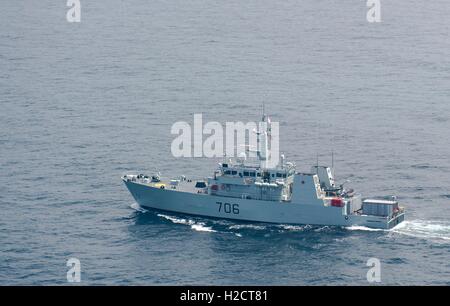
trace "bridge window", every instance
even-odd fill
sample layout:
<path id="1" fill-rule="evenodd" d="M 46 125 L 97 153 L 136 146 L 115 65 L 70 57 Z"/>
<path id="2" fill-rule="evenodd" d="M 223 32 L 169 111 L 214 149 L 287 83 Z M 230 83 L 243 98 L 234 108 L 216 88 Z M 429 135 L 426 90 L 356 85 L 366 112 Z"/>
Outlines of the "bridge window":
<path id="1" fill-rule="evenodd" d="M 196 182 L 195 188 L 204 188 L 206 187 L 206 183 L 202 181 L 197 181 L 199 182 Z"/>
<path id="2" fill-rule="evenodd" d="M 226 174 L 229 175 L 231 174 L 231 171 L 229 170 L 227 170 L 223 172 Z"/>
<path id="3" fill-rule="evenodd" d="M 250 172 L 250 176 L 253 177 L 255 177 L 255 172 Z"/>
<path id="4" fill-rule="evenodd" d="M 261 173 L 259 171 L 257 174 L 257 177 L 261 177 Z"/>
<path id="5" fill-rule="evenodd" d="M 244 177 L 249 176 L 249 172 L 245 171 L 244 172 Z"/>
<path id="6" fill-rule="evenodd" d="M 232 175 L 236 175 L 237 173 L 237 171 L 232 171 L 232 173 L 231 171 Z"/>
<path id="7" fill-rule="evenodd" d="M 280 173 L 278 173 L 276 174 L 277 178 L 281 178 L 282 176 L 282 174 Z"/>

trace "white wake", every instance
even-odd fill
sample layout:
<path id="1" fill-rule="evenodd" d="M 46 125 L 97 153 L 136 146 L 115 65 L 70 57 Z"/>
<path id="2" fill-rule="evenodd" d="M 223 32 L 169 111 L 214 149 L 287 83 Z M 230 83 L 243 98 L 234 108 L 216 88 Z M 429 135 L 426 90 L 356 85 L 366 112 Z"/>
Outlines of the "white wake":
<path id="1" fill-rule="evenodd" d="M 370 228 L 365 226 L 361 226 L 353 225 L 354 226 L 344 227 L 348 230 L 357 231 L 389 231 L 384 229 L 380 229 Z"/>
<path id="2" fill-rule="evenodd" d="M 446 241 L 450 242 L 450 223 L 437 221 L 415 220 L 409 221 L 404 221 L 389 231 L 392 233 L 396 233 L 414 237 L 428 239 Z"/>
<path id="3" fill-rule="evenodd" d="M 450 241 L 450 223 L 443 222 L 437 221 L 415 220 L 405 221 L 399 224 L 393 228 L 388 230 L 386 229 L 378 229 L 370 228 L 363 226 L 354 226 L 346 227 L 347 230 L 364 231 L 384 231 L 390 234 L 399 234 L 418 238 L 434 240 L 446 241 Z"/>
<path id="4" fill-rule="evenodd" d="M 147 210 L 143 208 L 137 203 L 134 203 L 130 205 L 131 208 L 135 210 L 143 213 L 147 212 Z"/>
<path id="5" fill-rule="evenodd" d="M 206 224 L 202 222 L 197 222 L 193 220 L 189 219 L 179 218 L 167 215 L 162 214 L 158 214 L 157 216 L 168 220 L 174 223 L 178 224 L 182 224 L 190 226 L 192 230 L 203 232 L 217 232 L 210 227 L 206 226 Z"/>

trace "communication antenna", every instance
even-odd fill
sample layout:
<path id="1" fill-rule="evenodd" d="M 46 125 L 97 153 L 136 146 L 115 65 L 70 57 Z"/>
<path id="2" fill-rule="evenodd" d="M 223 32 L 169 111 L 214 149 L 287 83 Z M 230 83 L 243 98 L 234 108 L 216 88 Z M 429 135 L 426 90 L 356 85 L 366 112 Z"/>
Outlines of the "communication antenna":
<path id="1" fill-rule="evenodd" d="M 319 155 L 317 152 L 316 157 L 316 173 L 318 176 L 319 161 Z"/>
<path id="2" fill-rule="evenodd" d="M 262 105 L 262 121 L 265 121 L 265 103 L 263 100 Z"/>
<path id="3" fill-rule="evenodd" d="M 332 150 L 331 154 L 332 160 L 332 164 L 331 168 L 333 179 L 335 179 L 335 175 L 334 162 L 334 138 L 335 138 L 333 126 L 334 125 L 330 124 L 330 130 L 332 131 L 331 140 L 331 146 Z"/>
<path id="4" fill-rule="evenodd" d="M 331 154 L 332 160 L 332 172 L 333 178 L 335 176 L 334 165 L 334 151 L 333 149 Z"/>

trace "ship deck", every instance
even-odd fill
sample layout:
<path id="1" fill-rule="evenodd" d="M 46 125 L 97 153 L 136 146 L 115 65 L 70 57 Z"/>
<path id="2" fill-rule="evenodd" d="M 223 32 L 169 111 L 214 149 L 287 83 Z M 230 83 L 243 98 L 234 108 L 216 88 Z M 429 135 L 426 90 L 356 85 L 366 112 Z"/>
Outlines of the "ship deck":
<path id="1" fill-rule="evenodd" d="M 123 177 L 124 180 L 132 181 L 140 184 L 155 188 L 158 188 L 170 190 L 174 190 L 184 192 L 199 194 L 203 194 L 207 195 L 207 188 L 199 188 L 195 186 L 199 182 L 204 182 L 201 180 L 193 180 L 189 179 L 177 181 L 175 185 L 171 180 L 162 180 L 158 182 L 152 182 L 147 179 L 138 178 L 134 177 L 131 178 L 127 177 Z"/>

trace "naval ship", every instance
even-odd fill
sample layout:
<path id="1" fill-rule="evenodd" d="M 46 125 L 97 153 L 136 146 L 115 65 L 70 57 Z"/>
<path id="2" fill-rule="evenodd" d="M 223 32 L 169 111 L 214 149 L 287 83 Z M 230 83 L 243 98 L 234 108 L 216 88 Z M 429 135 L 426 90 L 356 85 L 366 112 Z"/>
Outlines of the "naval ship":
<path id="1" fill-rule="evenodd" d="M 389 229 L 404 221 L 405 211 L 399 204 L 396 197 L 377 197 L 370 199 L 364 198 L 353 190 L 345 188 L 343 184 L 336 184 L 332 167 L 314 165 L 309 173 L 296 172 L 295 163 L 286 161 L 283 154 L 276 166 L 269 166 L 267 162 L 268 156 L 268 138 L 271 132 L 269 117 L 263 114 L 264 129 L 256 130 L 257 138 L 256 161 L 247 160 L 248 147 L 238 158 L 223 160 L 211 177 L 198 180 L 182 176 L 164 181 L 160 175 L 126 174 L 121 178 L 137 203 L 142 207 L 185 214 L 216 218 L 231 219 L 243 221 L 303 225 L 340 226 L 344 227 L 357 226 L 380 229 Z"/>

